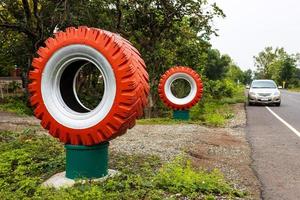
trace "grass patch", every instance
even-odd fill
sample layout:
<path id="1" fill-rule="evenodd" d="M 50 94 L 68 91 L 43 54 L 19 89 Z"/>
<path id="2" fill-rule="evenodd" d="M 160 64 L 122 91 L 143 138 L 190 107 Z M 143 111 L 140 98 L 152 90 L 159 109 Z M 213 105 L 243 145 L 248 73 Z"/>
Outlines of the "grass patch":
<path id="1" fill-rule="evenodd" d="M 244 93 L 244 89 L 241 87 L 237 87 L 234 92 L 232 97 L 225 97 L 218 99 L 214 99 L 210 97 L 204 97 L 203 101 L 202 101 L 195 106 L 191 109 L 191 116 L 192 120 L 197 121 L 208 126 L 221 127 L 225 125 L 228 120 L 233 118 L 234 117 L 234 113 L 232 109 L 232 104 L 240 103 L 244 103 L 246 98 Z"/>
<path id="2" fill-rule="evenodd" d="M 16 96 L 14 97 L 6 97 L 6 98 L 1 100 L 0 103 L 0 111 L 10 112 L 15 113 L 22 116 L 27 115 L 33 115 L 32 109 L 27 106 L 27 102 L 25 98 L 26 97 L 20 96 L 22 97 Z"/>
<path id="3" fill-rule="evenodd" d="M 142 125 L 155 125 L 153 124 L 162 125 L 166 125 L 183 124 L 195 124 L 199 122 L 191 120 L 186 121 L 182 120 L 177 120 L 171 118 L 171 117 L 169 118 L 157 118 L 141 119 L 137 120 L 137 124 Z"/>
<path id="4" fill-rule="evenodd" d="M 220 127 L 225 125 L 227 121 L 228 120 L 234 117 L 234 115 L 233 111 L 231 107 L 228 103 L 224 103 L 220 101 L 215 100 L 211 100 L 211 101 L 205 103 L 201 105 L 197 105 L 200 107 L 196 107 L 191 110 L 191 115 L 193 120 L 198 120 L 202 122 L 204 124 L 208 126 Z"/>
<path id="5" fill-rule="evenodd" d="M 300 92 L 300 88 L 289 88 L 288 91 L 295 92 Z"/>
<path id="6" fill-rule="evenodd" d="M 74 187 L 57 190 L 48 188 L 44 188 L 39 185 L 51 175 L 64 170 L 65 155 L 63 145 L 59 143 L 55 140 L 43 135 L 38 136 L 28 129 L 22 133 L 8 132 L 0 132 L 0 199 L 97 199 L 126 199 L 130 200 L 139 199 L 214 199 L 222 197 L 227 199 L 246 196 L 246 194 L 233 188 L 224 178 L 221 172 L 217 170 L 209 172 L 193 168 L 188 160 L 180 157 L 169 163 L 162 163 L 160 159 L 156 156 L 111 154 L 110 168 L 117 169 L 122 173 L 118 176 L 101 183 L 76 184 Z"/>

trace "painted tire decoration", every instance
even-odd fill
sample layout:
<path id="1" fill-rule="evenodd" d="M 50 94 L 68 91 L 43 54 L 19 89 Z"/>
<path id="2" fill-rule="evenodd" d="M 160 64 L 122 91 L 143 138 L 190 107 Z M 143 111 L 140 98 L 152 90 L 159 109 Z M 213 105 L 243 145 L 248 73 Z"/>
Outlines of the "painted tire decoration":
<path id="1" fill-rule="evenodd" d="M 58 32 L 54 38 L 50 38 L 45 41 L 45 47 L 42 47 L 37 51 L 38 57 L 34 58 L 32 64 L 33 68 L 28 75 L 31 82 L 28 87 L 31 94 L 30 102 L 34 108 L 34 113 L 37 118 L 41 120 L 41 125 L 46 129 L 48 129 L 50 134 L 66 144 L 81 145 L 92 145 L 107 141 L 125 133 L 128 128 L 132 128 L 135 124 L 135 120 L 143 115 L 143 109 L 146 105 L 149 92 L 148 75 L 145 64 L 137 50 L 129 42 L 118 35 L 110 32 L 99 29 L 84 27 L 75 28 L 71 27 L 64 32 Z M 85 62 L 90 62 L 99 69 L 103 77 L 105 90 L 101 101 L 97 107 L 92 110 L 89 110 L 81 104 L 74 89 L 74 82 L 77 73 Z"/>
<path id="2" fill-rule="evenodd" d="M 195 71 L 188 67 L 178 66 L 170 68 L 167 72 L 166 70 L 165 74 L 161 77 L 158 88 L 159 96 L 166 106 L 174 110 L 186 110 L 190 108 L 196 104 L 202 97 L 203 90 L 203 86 L 202 81 L 200 77 Z M 186 97 L 182 98 L 178 98 L 174 96 L 171 90 L 171 86 L 174 81 L 179 79 L 183 79 L 185 80 L 189 83 L 190 87 L 190 91 L 188 95 Z"/>

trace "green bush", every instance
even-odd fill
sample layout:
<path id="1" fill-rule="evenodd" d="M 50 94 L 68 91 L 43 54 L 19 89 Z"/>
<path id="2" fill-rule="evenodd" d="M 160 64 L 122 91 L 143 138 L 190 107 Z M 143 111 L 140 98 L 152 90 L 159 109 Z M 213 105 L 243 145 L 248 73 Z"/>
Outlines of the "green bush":
<path id="1" fill-rule="evenodd" d="M 16 96 L 12 97 L 8 97 L 0 101 L 0 111 L 12 112 L 17 114 L 20 115 L 32 115 L 33 113 L 31 109 L 27 105 L 27 101 L 25 97 L 21 96 L 22 97 Z"/>
<path id="2" fill-rule="evenodd" d="M 226 79 L 224 80 L 215 80 L 217 81 L 209 80 L 207 81 L 204 86 L 204 90 L 207 96 L 212 98 L 215 99 L 220 99 L 223 97 L 231 97 L 234 95 L 236 86 L 231 80 L 226 80 Z"/>
<path id="3" fill-rule="evenodd" d="M 22 88 L 21 83 L 15 82 L 17 81 L 13 81 L 9 83 L 8 86 L 8 90 L 11 92 L 15 93 L 17 90 Z"/>
<path id="4" fill-rule="evenodd" d="M 214 170 L 209 173 L 200 170 L 196 170 L 192 168 L 190 162 L 179 157 L 172 162 L 162 167 L 157 175 L 154 180 L 155 184 L 157 184 L 159 188 L 163 189 L 164 191 L 168 191 L 172 193 L 179 193 L 185 196 L 192 198 L 199 198 L 199 193 L 207 195 L 208 194 L 228 195 L 232 196 L 235 190 L 226 182 L 222 173 L 218 170 Z"/>
<path id="5" fill-rule="evenodd" d="M 22 133 L 4 132 L 0 132 L 0 199 L 22 199 L 32 197 L 42 181 L 55 173 L 64 169 L 64 149 L 60 144 L 45 136 L 37 136 L 34 132 L 27 130 Z"/>
<path id="6" fill-rule="evenodd" d="M 224 116 L 218 113 L 210 113 L 212 114 L 208 114 L 207 113 L 205 122 L 209 125 L 219 127 L 223 126 L 225 124 L 226 120 Z"/>
<path id="7" fill-rule="evenodd" d="M 294 92 L 300 92 L 300 88 L 290 88 L 287 90 Z"/>
<path id="8" fill-rule="evenodd" d="M 227 120 L 233 118 L 234 116 L 233 112 L 228 104 L 242 103 L 246 102 L 245 101 L 244 87 L 235 84 L 231 81 L 225 80 L 223 81 L 207 81 L 210 82 L 208 87 L 212 87 L 213 85 L 217 85 L 215 91 L 220 91 L 215 93 L 210 94 L 209 91 L 204 90 L 204 95 L 202 100 L 195 106 L 190 110 L 191 114 L 191 119 L 195 121 L 200 121 L 205 124 L 211 126 L 223 126 Z M 221 92 L 220 88 L 223 88 L 225 92 Z"/>

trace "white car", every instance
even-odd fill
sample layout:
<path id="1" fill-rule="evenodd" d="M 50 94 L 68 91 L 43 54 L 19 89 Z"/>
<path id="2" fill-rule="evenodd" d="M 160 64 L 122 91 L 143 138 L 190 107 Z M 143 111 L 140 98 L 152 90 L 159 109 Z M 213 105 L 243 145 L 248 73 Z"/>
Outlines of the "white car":
<path id="1" fill-rule="evenodd" d="M 276 84 L 273 80 L 254 80 L 251 84 L 248 94 L 248 105 L 261 104 L 275 104 L 276 106 L 280 106 L 281 102 L 281 94 Z"/>

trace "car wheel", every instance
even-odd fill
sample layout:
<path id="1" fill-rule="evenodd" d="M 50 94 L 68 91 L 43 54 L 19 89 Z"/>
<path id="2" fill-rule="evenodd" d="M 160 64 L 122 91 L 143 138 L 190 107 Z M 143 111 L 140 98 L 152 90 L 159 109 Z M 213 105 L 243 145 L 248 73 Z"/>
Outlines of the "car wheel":
<path id="1" fill-rule="evenodd" d="M 253 103 L 248 101 L 248 106 L 253 106 Z"/>
<path id="2" fill-rule="evenodd" d="M 274 104 L 278 107 L 281 105 L 281 102 L 277 103 Z"/>

